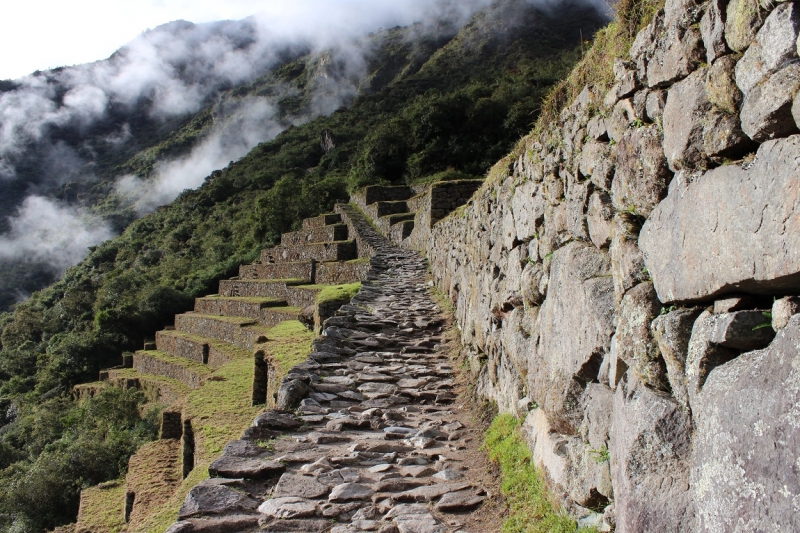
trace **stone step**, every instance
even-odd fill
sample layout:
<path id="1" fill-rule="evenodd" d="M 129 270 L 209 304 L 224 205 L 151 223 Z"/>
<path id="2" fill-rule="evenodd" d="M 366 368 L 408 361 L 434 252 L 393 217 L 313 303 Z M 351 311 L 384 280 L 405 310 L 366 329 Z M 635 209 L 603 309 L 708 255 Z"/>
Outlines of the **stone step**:
<path id="1" fill-rule="evenodd" d="M 256 320 L 260 320 L 262 316 L 262 311 L 267 308 L 286 306 L 285 300 L 278 298 L 248 297 L 233 297 L 213 295 L 195 300 L 194 312 L 207 315 L 230 316 L 250 318 Z"/>
<path id="2" fill-rule="evenodd" d="M 414 194 L 413 190 L 407 186 L 369 186 L 360 191 L 366 206 L 381 201 L 391 201 L 406 200 L 412 197 Z"/>
<path id="3" fill-rule="evenodd" d="M 305 261 L 276 263 L 266 263 L 258 262 L 246 265 L 241 265 L 239 269 L 239 278 L 245 280 L 251 280 L 255 279 L 268 280 L 272 279 L 279 280 L 288 280 L 286 279 L 299 280 L 309 283 L 314 282 L 314 266 L 312 260 Z"/>
<path id="4" fill-rule="evenodd" d="M 281 263 L 303 261 L 313 259 L 319 261 L 336 261 L 356 259 L 358 257 L 356 242 L 351 240 L 347 241 L 329 242 L 286 246 L 280 245 L 270 249 L 263 250 L 261 253 L 261 263 Z"/>
<path id="5" fill-rule="evenodd" d="M 265 327 L 270 328 L 275 326 L 282 322 L 289 320 L 297 320 L 303 308 L 284 306 L 282 307 L 272 307 L 262 309 L 262 314 L 259 322 Z"/>
<path id="6" fill-rule="evenodd" d="M 241 296 L 254 297 L 277 298 L 283 299 L 291 307 L 303 308 L 315 303 L 315 293 L 324 288 L 315 285 L 303 284 L 303 280 L 222 280 L 220 284 L 220 294 L 224 296 Z"/>
<path id="7" fill-rule="evenodd" d="M 183 382 L 164 376 L 139 372 L 132 369 L 109 369 L 107 381 L 110 385 L 122 388 L 136 388 L 142 391 L 148 401 L 168 405 L 186 396 L 191 389 Z"/>
<path id="8" fill-rule="evenodd" d="M 281 241 L 281 246 L 287 246 L 344 241 L 348 239 L 348 227 L 344 224 L 333 224 L 335 225 L 320 226 L 282 234 Z"/>
<path id="9" fill-rule="evenodd" d="M 384 217 L 389 226 L 402 222 L 407 221 L 414 221 L 416 217 L 416 213 L 403 213 L 401 214 L 389 215 Z"/>
<path id="10" fill-rule="evenodd" d="M 163 330 L 156 333 L 156 349 L 176 357 L 184 358 L 198 363 L 205 364 L 212 368 L 217 368 L 235 359 L 250 357 L 250 352 L 227 342 L 181 331 L 173 330 Z"/>
<path id="11" fill-rule="evenodd" d="M 375 218 L 392 215 L 409 213 L 408 204 L 404 199 L 400 201 L 380 201 L 370 206 Z"/>
<path id="12" fill-rule="evenodd" d="M 250 350 L 262 338 L 266 338 L 265 332 L 267 328 L 262 327 L 257 320 L 247 318 L 210 315 L 205 315 L 197 313 L 187 313 L 175 316 L 175 328 L 180 331 L 199 336 L 203 336 L 227 342 L 246 350 Z"/>
<path id="13" fill-rule="evenodd" d="M 329 225 L 341 223 L 342 220 L 340 215 L 335 213 L 328 213 L 316 217 L 305 219 L 303 221 L 303 229 L 309 229 Z"/>
<path id="14" fill-rule="evenodd" d="M 401 242 L 412 234 L 415 224 L 414 220 L 407 220 L 393 225 L 389 228 L 388 236 L 391 241 L 397 243 Z"/>
<path id="15" fill-rule="evenodd" d="M 133 356 L 133 369 L 142 374 L 151 374 L 172 379 L 182 383 L 192 389 L 198 388 L 206 378 L 210 376 L 212 371 L 205 365 L 182 358 L 173 356 L 157 350 L 151 351 L 136 351 Z"/>
<path id="16" fill-rule="evenodd" d="M 318 284 L 342 284 L 358 282 L 365 280 L 370 268 L 370 262 L 367 257 L 348 261 L 328 262 L 317 263 L 314 281 Z"/>

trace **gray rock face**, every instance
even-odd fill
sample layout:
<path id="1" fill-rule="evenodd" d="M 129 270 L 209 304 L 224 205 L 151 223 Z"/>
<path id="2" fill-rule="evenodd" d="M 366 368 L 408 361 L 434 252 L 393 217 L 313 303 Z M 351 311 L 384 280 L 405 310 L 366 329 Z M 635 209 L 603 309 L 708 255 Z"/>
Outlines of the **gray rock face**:
<path id="1" fill-rule="evenodd" d="M 209 475 L 233 478 L 258 479 L 264 479 L 278 476 L 285 471 L 285 466 L 278 462 L 230 456 L 224 456 L 217 459 L 209 465 Z"/>
<path id="2" fill-rule="evenodd" d="M 707 9 L 702 18 L 700 27 L 702 39 L 706 49 L 706 53 L 707 63 L 712 64 L 716 58 L 725 54 L 729 51 L 724 37 L 725 24 L 724 26 L 724 9 L 727 2 L 724 0 L 711 0 L 708 4 Z"/>
<path id="3" fill-rule="evenodd" d="M 717 80 L 715 71 L 715 78 L 711 78 L 707 69 L 699 69 L 684 80 L 672 86 L 669 91 L 663 119 L 664 135 L 664 149 L 670 168 L 674 170 L 700 168 L 705 167 L 705 160 L 709 157 L 728 156 L 737 154 L 748 146 L 749 142 L 742 132 L 735 116 L 718 110 L 713 107 L 706 92 L 708 78 Z M 719 94 L 726 90 L 725 83 L 720 81 L 719 89 L 713 84 L 715 99 L 721 100 Z M 729 98 L 735 101 L 735 92 Z M 722 104 L 731 105 L 727 101 Z M 723 64 L 719 69 L 725 68 Z"/>
<path id="4" fill-rule="evenodd" d="M 179 511 L 179 520 L 199 515 L 205 515 L 229 512 L 255 511 L 259 504 L 257 501 L 231 488 L 221 484 L 203 483 L 192 488 L 183 503 Z"/>
<path id="5" fill-rule="evenodd" d="M 787 326 L 791 317 L 799 313 L 800 313 L 800 298 L 796 297 L 784 297 L 775 301 L 772 307 L 772 327 L 775 331 L 779 331 Z"/>
<path id="6" fill-rule="evenodd" d="M 666 367 L 659 351 L 658 343 L 654 340 L 650 330 L 650 325 L 661 309 L 661 305 L 651 283 L 647 282 L 638 285 L 626 293 L 621 303 L 617 317 L 616 343 L 618 347 L 617 356 L 622 358 L 639 379 L 650 386 L 660 390 L 669 390 Z"/>
<path id="7" fill-rule="evenodd" d="M 616 169 L 611 191 L 614 208 L 622 211 L 631 209 L 642 216 L 648 216 L 654 207 L 664 196 L 671 177 L 664 154 L 659 133 L 655 124 L 647 127 L 637 128 L 627 131 L 617 146 Z"/>
<path id="8" fill-rule="evenodd" d="M 795 316 L 767 349 L 744 354 L 712 371 L 693 410 L 696 432 L 694 442 L 694 468 L 692 474 L 692 484 L 697 505 L 698 531 L 708 532 L 729 531 L 791 531 L 797 527 L 796 501 L 800 500 L 800 479 L 796 465 L 796 455 L 800 442 L 800 427 L 797 422 L 796 411 L 800 401 L 800 368 L 796 346 L 800 343 L 800 317 Z"/>
<path id="9" fill-rule="evenodd" d="M 280 519 L 287 519 L 311 517 L 315 515 L 318 509 L 317 504 L 312 501 L 303 498 L 293 497 L 280 497 L 269 499 L 259 506 L 258 511 L 268 517 Z"/>
<path id="10" fill-rule="evenodd" d="M 644 260 L 637 244 L 639 223 L 636 217 L 628 213 L 616 213 L 614 220 L 614 226 L 612 242 L 610 248 L 610 252 L 612 263 L 613 282 L 615 291 L 615 301 L 620 302 L 626 291 L 647 277 Z"/>
<path id="11" fill-rule="evenodd" d="M 266 411 L 258 415 L 253 422 L 253 426 L 270 429 L 283 430 L 293 430 L 299 428 L 303 423 L 290 413 L 272 410 L 269 411 Z"/>
<path id="12" fill-rule="evenodd" d="M 613 438 L 610 444 L 611 470 L 614 486 L 617 533 L 637 533 L 648 531 L 670 533 L 682 533 L 694 531 L 695 517 L 693 495 L 689 487 L 691 451 L 691 421 L 688 414 L 669 396 L 650 390 L 629 374 L 629 382 L 622 381 L 616 392 L 612 425 Z"/>
<path id="13" fill-rule="evenodd" d="M 592 182 L 600 188 L 608 190 L 611 185 L 611 178 L 613 177 L 614 159 L 612 156 L 613 150 L 607 143 L 591 141 L 584 146 L 580 159 L 579 171 L 585 176 L 591 177 Z"/>
<path id="14" fill-rule="evenodd" d="M 719 323 L 726 315 L 713 315 L 707 310 L 700 314 L 693 327 L 686 360 L 686 385 L 690 406 L 694 407 L 697 400 L 697 396 L 702 388 L 710 372 L 715 368 L 735 358 L 740 353 L 732 348 L 727 348 L 711 341 Z"/>
<path id="15" fill-rule="evenodd" d="M 765 143 L 760 147 L 754 164 L 747 170 L 731 165 L 712 170 L 689 183 L 674 182 L 666 199 L 659 204 L 642 228 L 639 243 L 660 300 L 665 303 L 680 301 L 706 300 L 715 296 L 735 291 L 768 294 L 796 287 L 800 276 L 800 212 L 796 207 L 800 199 L 795 185 L 800 155 L 800 135 Z"/>
<path id="16" fill-rule="evenodd" d="M 770 314 L 762 311 L 738 311 L 718 316 L 715 328 L 711 337 L 710 341 L 724 347 L 742 351 L 749 351 L 766 347 L 774 337 L 774 331 L 771 326 L 771 319 Z"/>
<path id="17" fill-rule="evenodd" d="M 609 195 L 602 191 L 595 191 L 590 198 L 587 213 L 587 224 L 590 238 L 593 244 L 599 248 L 606 248 L 610 244 L 613 227 L 613 208 L 611 199 Z"/>
<path id="18" fill-rule="evenodd" d="M 669 382 L 673 397 L 683 406 L 688 408 L 689 404 L 685 371 L 687 355 L 693 326 L 701 311 L 699 308 L 675 310 L 655 318 L 651 325 L 652 334 L 658 344 L 660 352 L 665 363 Z"/>
<path id="19" fill-rule="evenodd" d="M 707 97 L 710 103 L 718 109 L 729 115 L 738 115 L 739 110 L 743 96 L 739 88 L 736 84 L 734 70 L 737 64 L 737 60 L 735 56 L 730 55 L 719 58 L 708 68 L 705 88 Z"/>
<path id="20" fill-rule="evenodd" d="M 533 398 L 547 413 L 551 420 L 561 424 L 565 429 L 577 427 L 583 414 L 576 400 L 582 393 L 582 382 L 593 381 L 596 376 L 604 354 L 608 351 L 613 330 L 613 280 L 609 277 L 610 263 L 607 254 L 586 243 L 573 242 L 555 252 L 550 270 L 550 281 L 547 298 L 540 311 L 541 336 L 539 354 L 546 354 L 546 359 L 532 363 L 529 376 L 531 383 L 530 390 L 541 391 L 541 397 Z"/>
<path id="21" fill-rule="evenodd" d="M 764 21 L 764 16 L 758 0 L 731 0 L 728 4 L 726 11 L 725 36 L 726 42 L 731 49 L 736 52 L 743 52 L 755 39 L 758 31 L 761 27 Z"/>
<path id="22" fill-rule="evenodd" d="M 800 9 L 791 1 L 778 6 L 766 19 L 763 26 L 758 33 L 755 42 L 750 46 L 736 65 L 736 82 L 743 93 L 749 94 L 754 87 L 764 81 L 766 77 L 780 69 L 793 60 L 797 59 L 797 50 L 796 43 L 800 29 Z"/>
<path id="23" fill-rule="evenodd" d="M 800 64 L 792 63 L 772 75 L 760 84 L 753 87 L 745 97 L 741 111 L 741 119 L 742 131 L 755 141 L 762 142 L 775 138 L 783 137 L 797 132 L 798 128 L 795 122 L 792 109 L 795 96 L 800 88 Z"/>

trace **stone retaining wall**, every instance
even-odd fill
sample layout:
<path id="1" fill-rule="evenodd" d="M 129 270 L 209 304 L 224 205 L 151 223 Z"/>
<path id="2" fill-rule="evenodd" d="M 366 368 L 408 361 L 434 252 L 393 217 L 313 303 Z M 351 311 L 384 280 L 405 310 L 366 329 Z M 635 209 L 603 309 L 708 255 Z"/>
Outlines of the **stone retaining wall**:
<path id="1" fill-rule="evenodd" d="M 175 326 L 177 330 L 196 335 L 221 340 L 245 349 L 249 349 L 253 346 L 256 334 L 245 326 L 257 325 L 257 321 L 229 321 L 203 315 L 198 315 L 191 313 L 175 316 Z"/>
<path id="2" fill-rule="evenodd" d="M 358 261 L 326 262 L 317 263 L 316 268 L 315 283 L 322 284 L 339 284 L 352 283 L 364 280 L 369 271 L 370 265 L 369 260 L 362 260 Z"/>
<path id="3" fill-rule="evenodd" d="M 637 37 L 627 59 L 615 62 L 616 84 L 609 90 L 588 86 L 540 136 L 526 138 L 515 155 L 497 164 L 488 181 L 460 211 L 430 226 L 419 211 L 414 235 L 403 244 L 426 250 L 437 287 L 450 296 L 479 393 L 523 419 L 533 456 L 572 515 L 594 517 L 622 533 L 794 530 L 798 522 L 789 502 L 800 502 L 800 481 L 794 460 L 800 455 L 800 426 L 793 421 L 800 399 L 797 348 L 800 283 L 800 189 L 796 186 L 800 156 L 798 115 L 800 9 L 793 3 L 671 1 Z"/>
<path id="4" fill-rule="evenodd" d="M 296 245 L 279 246 L 263 250 L 261 254 L 261 263 L 268 263 L 273 262 L 278 263 L 304 261 L 313 259 L 319 261 L 335 261 L 356 259 L 358 256 L 357 246 L 355 241 L 344 241 L 340 242 L 330 242 Z"/>
<path id="5" fill-rule="evenodd" d="M 193 389 L 199 387 L 202 382 L 203 378 L 196 374 L 186 367 L 168 362 L 148 354 L 147 352 L 136 352 L 134 355 L 134 369 L 140 373 L 162 376 L 174 379 L 184 384 Z"/>
<path id="6" fill-rule="evenodd" d="M 343 241 L 348 239 L 348 233 L 347 226 L 342 224 L 337 224 L 304 229 L 299 231 L 282 234 L 280 244 L 284 246 L 291 246 L 316 243 L 328 242 Z"/>
<path id="7" fill-rule="evenodd" d="M 288 263 L 258 263 L 241 265 L 239 269 L 239 278 L 244 280 L 251 279 L 301 279 L 312 283 L 314 279 L 314 266 L 311 260 Z"/>

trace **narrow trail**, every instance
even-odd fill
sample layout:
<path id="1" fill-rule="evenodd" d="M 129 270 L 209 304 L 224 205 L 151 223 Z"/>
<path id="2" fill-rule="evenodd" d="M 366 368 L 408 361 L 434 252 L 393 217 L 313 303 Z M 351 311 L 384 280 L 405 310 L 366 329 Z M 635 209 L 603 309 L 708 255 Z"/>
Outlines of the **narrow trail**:
<path id="1" fill-rule="evenodd" d="M 181 507 L 180 518 L 167 532 L 213 531 L 438 533 L 492 531 L 498 519 L 485 516 L 486 509 L 495 505 L 484 483 L 487 465 L 479 450 L 480 434 L 459 397 L 456 372 L 442 347 L 445 321 L 429 293 L 426 263 L 418 254 L 392 246 L 369 226 L 358 213 L 351 213 L 351 219 L 359 221 L 361 237 L 374 249 L 370 274 L 353 300 L 325 323 L 323 335 L 314 341 L 310 358 L 290 371 L 279 390 L 278 405 L 284 409 L 262 412 L 239 441 L 232 441 L 208 470 L 213 477 L 194 487 Z"/>

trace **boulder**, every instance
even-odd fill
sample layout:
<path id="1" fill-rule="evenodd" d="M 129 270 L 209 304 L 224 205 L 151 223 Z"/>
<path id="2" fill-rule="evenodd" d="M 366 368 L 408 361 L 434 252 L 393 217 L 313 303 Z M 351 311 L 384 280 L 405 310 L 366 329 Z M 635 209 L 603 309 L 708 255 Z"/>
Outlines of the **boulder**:
<path id="1" fill-rule="evenodd" d="M 652 90 L 648 92 L 645 104 L 645 114 L 648 120 L 655 123 L 662 123 L 663 112 L 666 104 L 666 91 L 662 90 Z"/>
<path id="2" fill-rule="evenodd" d="M 728 4 L 726 11 L 725 34 L 725 39 L 728 46 L 735 52 L 743 52 L 755 39 L 758 31 L 761 27 L 764 21 L 764 15 L 758 0 L 731 0 Z"/>
<path id="3" fill-rule="evenodd" d="M 540 341 L 537 359 L 529 364 L 529 389 L 532 397 L 546 412 L 550 420 L 565 433 L 572 432 L 579 426 L 583 413 L 579 400 L 586 383 L 596 379 L 603 357 L 608 350 L 613 329 L 614 306 L 613 281 L 609 276 L 610 264 L 608 255 L 589 244 L 575 241 L 556 251 L 552 260 L 547 298 L 541 308 L 539 316 L 540 330 Z"/>
<path id="4" fill-rule="evenodd" d="M 705 85 L 706 96 L 708 100 L 713 106 L 727 114 L 732 115 L 738 115 L 743 95 L 736 83 L 734 70 L 737 64 L 737 60 L 735 56 L 729 55 L 720 58 L 708 67 Z"/>
<path id="5" fill-rule="evenodd" d="M 590 198 L 587 213 L 587 223 L 589 236 L 593 244 L 599 248 L 607 248 L 611 240 L 613 228 L 613 210 L 611 198 L 608 194 L 602 191 L 595 191 Z"/>
<path id="6" fill-rule="evenodd" d="M 716 324 L 709 341 L 724 347 L 742 351 L 747 351 L 764 348 L 772 341 L 775 332 L 772 328 L 770 312 L 756 311 L 738 311 L 716 315 Z"/>
<path id="7" fill-rule="evenodd" d="M 698 517 L 697 531 L 709 532 L 728 531 L 794 531 L 797 526 L 796 502 L 800 500 L 800 472 L 797 467 L 797 451 L 800 446 L 800 426 L 797 422 L 796 408 L 800 403 L 800 367 L 796 348 L 800 342 L 800 317 L 795 315 L 767 349 L 746 353 L 712 371 L 692 409 L 695 426 L 692 481 Z"/>
<path id="8" fill-rule="evenodd" d="M 259 512 L 269 517 L 283 520 L 288 519 L 312 517 L 318 513 L 318 505 L 313 501 L 302 498 L 292 496 L 290 497 L 279 497 L 270 499 L 266 501 L 257 508 Z"/>
<path id="9" fill-rule="evenodd" d="M 677 309 L 658 316 L 652 321 L 651 330 L 654 338 L 658 344 L 659 350 L 666 366 L 667 376 L 673 397 L 687 409 L 689 405 L 685 370 L 688 351 L 693 326 L 701 311 L 698 307 L 689 309 Z"/>
<path id="10" fill-rule="evenodd" d="M 695 408 L 697 397 L 703 386 L 710 372 L 715 368 L 735 358 L 740 352 L 734 349 L 722 346 L 712 341 L 717 325 L 726 315 L 713 315 L 707 310 L 700 314 L 693 327 L 688 350 L 685 369 L 687 393 L 690 407 Z"/>
<path id="11" fill-rule="evenodd" d="M 742 132 L 735 114 L 715 108 L 709 99 L 706 90 L 710 86 L 714 92 L 714 98 L 724 105 L 731 105 L 720 98 L 719 93 L 726 90 L 726 84 L 718 78 L 718 70 L 724 70 L 725 62 L 714 71 L 714 82 L 709 85 L 708 80 L 712 79 L 708 69 L 699 69 L 684 80 L 671 87 L 669 91 L 663 118 L 664 138 L 664 149 L 670 168 L 674 170 L 704 168 L 709 157 L 725 157 L 737 155 L 749 148 L 750 142 Z M 735 100 L 735 91 L 729 99 Z"/>
<path id="12" fill-rule="evenodd" d="M 693 497 L 689 484 L 691 465 L 691 440 L 692 424 L 688 413 L 669 395 L 651 390 L 629 374 L 628 380 L 621 382 L 616 393 L 612 421 L 612 438 L 610 442 L 611 474 L 613 478 L 617 533 L 659 532 L 664 533 L 682 533 L 694 531 L 695 517 Z"/>
<path id="13" fill-rule="evenodd" d="M 211 463 L 208 468 L 209 474 L 213 476 L 237 479 L 241 478 L 250 479 L 265 479 L 276 477 L 284 472 L 286 468 L 282 463 L 274 461 L 266 461 L 257 459 L 243 458 L 232 456 L 222 456 Z"/>
<path id="14" fill-rule="evenodd" d="M 616 170 L 611 190 L 613 205 L 618 211 L 631 210 L 640 215 L 647 216 L 664 196 L 671 177 L 661 144 L 661 138 L 656 125 L 627 130 L 617 146 L 616 161 Z"/>
<path id="15" fill-rule="evenodd" d="M 637 244 L 637 240 L 639 236 L 640 221 L 635 215 L 625 212 L 618 212 L 614 218 L 614 227 L 612 241 L 610 247 L 612 274 L 615 293 L 615 301 L 619 303 L 626 292 L 636 284 L 646 279 L 649 275 L 646 270 L 644 260 Z"/>
<path id="16" fill-rule="evenodd" d="M 796 43 L 800 29 L 800 7 L 795 6 L 794 2 L 788 2 L 778 6 L 766 19 L 756 37 L 756 41 L 748 48 L 736 65 L 735 70 L 736 82 L 738 86 L 745 95 L 749 94 L 754 87 L 761 83 L 771 74 L 797 59 L 797 48 Z"/>
<path id="17" fill-rule="evenodd" d="M 759 148 L 755 162 L 747 170 L 734 164 L 711 170 L 689 182 L 684 177 L 674 180 L 667 197 L 658 205 L 644 225 L 638 241 L 660 300 L 664 303 L 710 300 L 727 293 L 740 292 L 771 294 L 796 290 L 800 279 L 800 213 L 796 208 L 800 195 L 795 183 L 800 161 L 800 135 L 765 143 Z"/>
<path id="18" fill-rule="evenodd" d="M 615 336 L 617 347 L 617 355 L 625 361 L 628 366 L 639 379 L 648 385 L 657 389 L 667 391 L 669 390 L 666 367 L 659 350 L 658 344 L 651 334 L 650 325 L 652 321 L 659 313 L 661 306 L 651 282 L 646 282 L 638 285 L 627 292 L 623 298 L 617 314 L 617 328 Z"/>
<path id="19" fill-rule="evenodd" d="M 800 89 L 800 63 L 793 63 L 771 75 L 765 80 L 751 89 L 745 96 L 741 110 L 741 125 L 743 132 L 756 142 L 762 142 L 775 138 L 785 137 L 799 131 L 795 119 L 796 110 L 792 107 L 796 95 Z"/>
<path id="20" fill-rule="evenodd" d="M 579 170 L 582 175 L 587 177 L 591 177 L 591 181 L 598 187 L 606 190 L 610 189 L 613 174 L 615 157 L 614 156 L 614 148 L 607 143 L 594 141 L 590 141 L 584 146 L 580 157 Z"/>
<path id="21" fill-rule="evenodd" d="M 187 495 L 178 513 L 179 521 L 194 516 L 227 513 L 233 513 L 245 511 L 255 511 L 258 506 L 258 502 L 246 495 L 223 484 L 212 483 L 207 481 L 194 486 Z"/>
<path id="22" fill-rule="evenodd" d="M 800 313 L 800 298 L 792 296 L 793 297 L 786 297 L 775 300 L 773 304 L 771 313 L 772 327 L 776 332 L 784 328 L 785 328 L 792 316 Z"/>
<path id="23" fill-rule="evenodd" d="M 292 380 L 284 380 L 279 388 L 276 408 L 283 410 L 291 410 L 297 408 L 302 400 L 308 395 L 310 389 L 304 381 L 294 379 Z"/>
<path id="24" fill-rule="evenodd" d="M 274 410 L 270 410 L 261 413 L 255 418 L 252 425 L 261 428 L 276 430 L 294 430 L 302 426 L 302 422 L 295 416 L 288 412 Z"/>
<path id="25" fill-rule="evenodd" d="M 706 49 L 707 64 L 712 64 L 717 57 L 724 55 L 729 52 L 724 36 L 725 25 L 724 16 L 724 10 L 727 0 L 710 0 L 707 8 L 701 20 L 700 28 L 702 39 Z"/>

